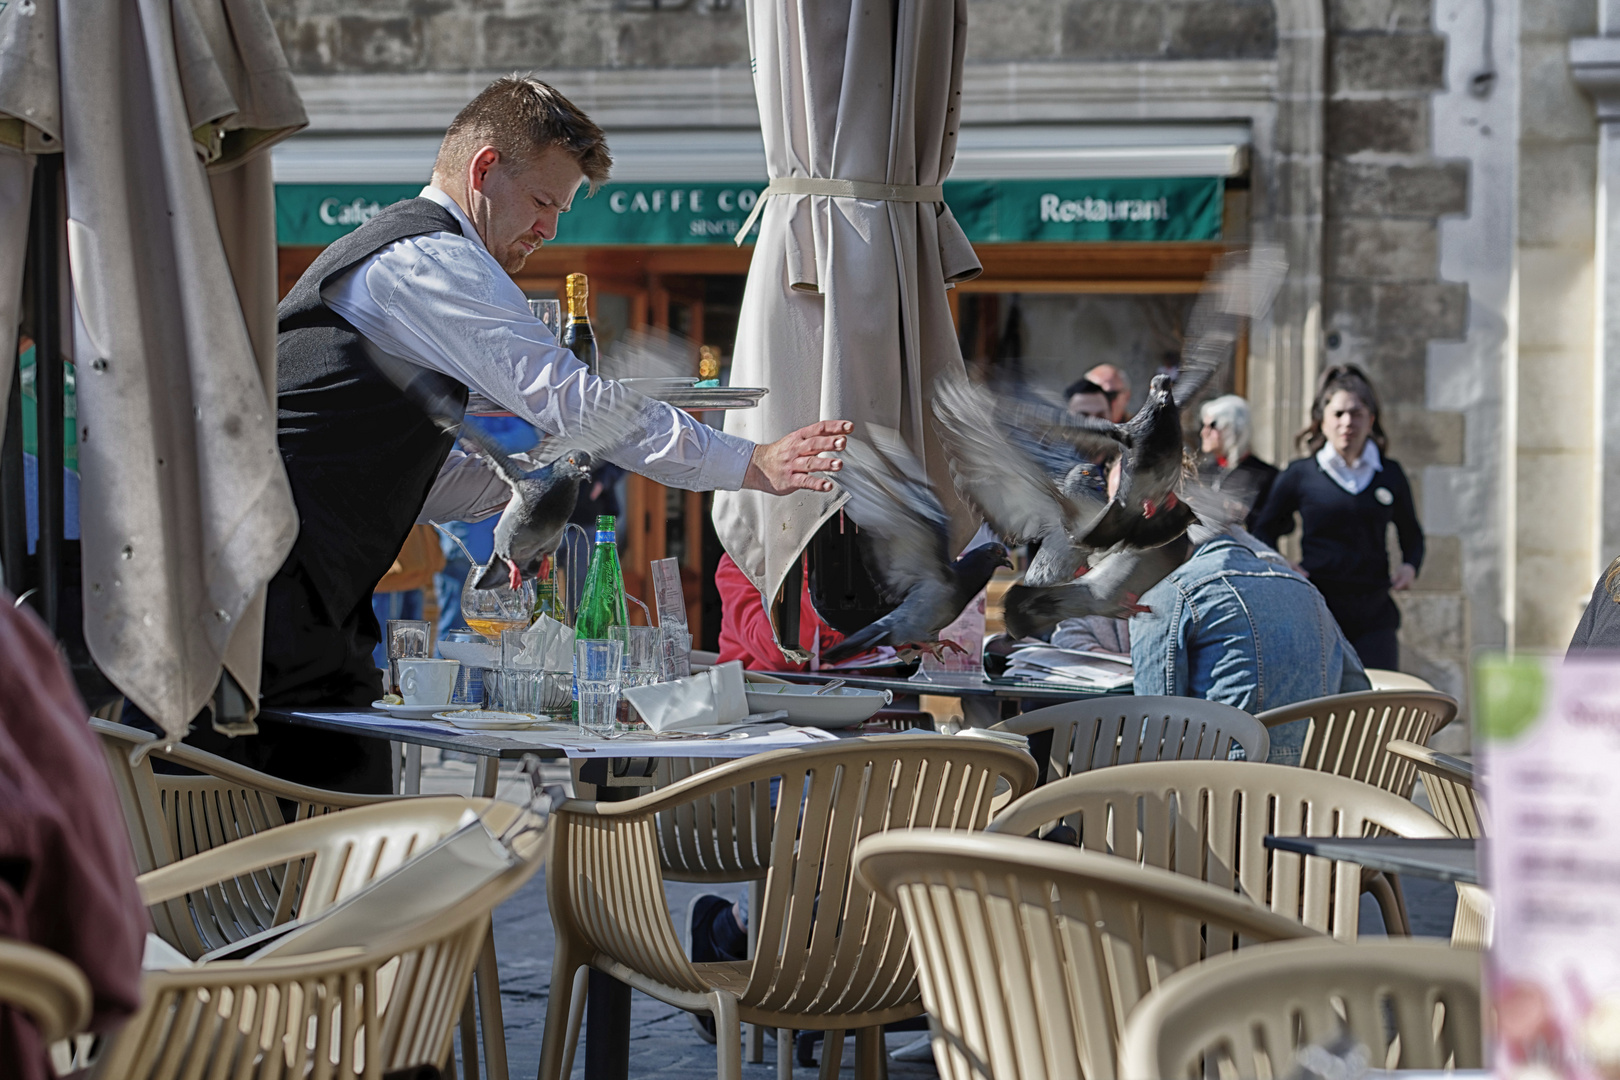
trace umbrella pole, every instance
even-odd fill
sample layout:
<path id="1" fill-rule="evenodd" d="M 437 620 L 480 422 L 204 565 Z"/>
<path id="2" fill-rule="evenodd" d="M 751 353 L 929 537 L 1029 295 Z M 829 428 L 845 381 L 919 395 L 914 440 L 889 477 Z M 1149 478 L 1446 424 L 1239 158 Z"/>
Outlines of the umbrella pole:
<path id="1" fill-rule="evenodd" d="M 57 632 L 64 542 L 64 372 L 60 318 L 60 180 L 63 162 L 61 154 L 42 154 L 36 160 L 30 221 L 29 254 L 35 348 L 39 527 L 36 608 L 53 635 Z"/>
<path id="2" fill-rule="evenodd" d="M 13 362 L 12 367 L 11 386 L 7 401 L 3 440 L 0 440 L 0 563 L 4 570 L 4 587 L 14 596 L 21 595 L 28 587 L 26 504 L 24 486 L 22 427 L 22 393 L 20 363 Z"/>

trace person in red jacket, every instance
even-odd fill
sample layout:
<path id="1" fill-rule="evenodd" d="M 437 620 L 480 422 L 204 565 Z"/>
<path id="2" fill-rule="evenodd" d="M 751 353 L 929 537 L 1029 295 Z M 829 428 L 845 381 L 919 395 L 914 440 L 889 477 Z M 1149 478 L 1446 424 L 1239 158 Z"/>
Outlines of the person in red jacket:
<path id="1" fill-rule="evenodd" d="M 793 663 L 784 656 L 777 644 L 759 592 L 727 553 L 720 558 L 716 573 L 716 583 L 722 602 L 722 616 L 719 640 L 719 659 L 721 663 L 740 659 L 747 670 L 803 670 L 809 665 Z M 825 652 L 843 640 L 843 635 L 822 621 L 813 610 L 806 576 L 800 611 L 800 641 L 807 651 Z M 811 649 L 819 634 L 819 650 Z"/>

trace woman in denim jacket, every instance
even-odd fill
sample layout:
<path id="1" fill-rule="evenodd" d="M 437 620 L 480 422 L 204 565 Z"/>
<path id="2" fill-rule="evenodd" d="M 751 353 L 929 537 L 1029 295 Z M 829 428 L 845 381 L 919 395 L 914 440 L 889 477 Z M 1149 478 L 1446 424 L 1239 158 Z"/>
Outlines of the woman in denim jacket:
<path id="1" fill-rule="evenodd" d="M 1132 617 L 1130 631 L 1136 694 L 1197 697 L 1220 702 L 1254 713 L 1322 696 L 1371 688 L 1363 668 L 1318 591 L 1279 555 L 1240 529 L 1220 534 L 1198 527 L 1188 534 L 1197 546 L 1189 559 L 1139 599 L 1149 611 Z M 1305 722 L 1274 729 L 1270 761 L 1297 764 Z"/>

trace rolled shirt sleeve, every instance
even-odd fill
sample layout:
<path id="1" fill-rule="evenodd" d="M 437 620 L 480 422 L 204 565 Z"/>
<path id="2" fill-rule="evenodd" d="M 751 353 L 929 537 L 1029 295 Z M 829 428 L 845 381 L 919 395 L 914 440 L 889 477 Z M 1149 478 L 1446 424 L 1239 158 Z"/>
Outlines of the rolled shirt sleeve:
<path id="1" fill-rule="evenodd" d="M 596 377 L 530 313 L 521 290 L 486 251 L 457 206 L 447 205 L 468 235 L 433 233 L 397 241 L 325 286 L 322 298 L 380 350 L 454 378 L 546 433 L 566 442 L 586 431 L 591 415 L 599 410 L 631 409 L 634 416 L 628 435 L 602 452 L 608 460 L 673 487 L 695 490 L 735 490 L 741 488 L 755 443 L 714 429 L 663 402 L 645 398 L 621 383 Z M 443 205 L 450 200 L 431 188 L 422 194 Z"/>

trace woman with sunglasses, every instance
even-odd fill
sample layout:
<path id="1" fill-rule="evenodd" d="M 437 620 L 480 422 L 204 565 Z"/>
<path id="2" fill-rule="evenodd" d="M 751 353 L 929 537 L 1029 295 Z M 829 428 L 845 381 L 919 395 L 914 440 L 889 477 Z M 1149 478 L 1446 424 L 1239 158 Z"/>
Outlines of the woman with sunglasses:
<path id="1" fill-rule="evenodd" d="M 1201 406 L 1200 451 L 1200 476 L 1210 486 L 1242 501 L 1248 510 L 1245 526 L 1252 531 L 1279 471 L 1275 466 L 1259 458 L 1251 452 L 1251 427 L 1249 406 L 1245 399 L 1237 395 L 1225 395 L 1206 402 Z"/>
<path id="2" fill-rule="evenodd" d="M 1280 537 L 1294 531 L 1296 513 L 1302 521 L 1300 568 L 1318 589 L 1366 668 L 1397 669 L 1400 614 L 1389 593 L 1411 587 L 1424 555 L 1424 539 L 1408 481 L 1398 463 L 1383 456 L 1388 442 L 1380 424 L 1377 396 L 1364 372 L 1349 364 L 1330 367 L 1321 377 L 1310 424 L 1295 440 L 1312 456 L 1296 460 L 1277 478 L 1252 530 L 1259 539 L 1275 547 Z M 1386 540 L 1389 525 L 1395 525 L 1403 560 L 1391 575 Z"/>

